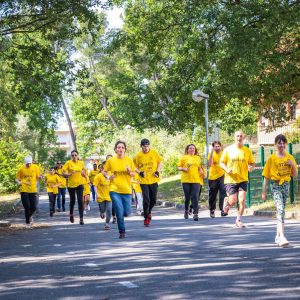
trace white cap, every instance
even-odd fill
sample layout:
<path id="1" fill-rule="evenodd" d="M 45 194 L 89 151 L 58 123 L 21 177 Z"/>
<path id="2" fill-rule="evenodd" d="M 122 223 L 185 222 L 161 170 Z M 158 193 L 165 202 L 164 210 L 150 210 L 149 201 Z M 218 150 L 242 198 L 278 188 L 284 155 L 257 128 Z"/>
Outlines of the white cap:
<path id="1" fill-rule="evenodd" d="M 24 163 L 27 164 L 32 164 L 32 157 L 31 156 L 27 156 L 26 158 L 25 156 Z"/>

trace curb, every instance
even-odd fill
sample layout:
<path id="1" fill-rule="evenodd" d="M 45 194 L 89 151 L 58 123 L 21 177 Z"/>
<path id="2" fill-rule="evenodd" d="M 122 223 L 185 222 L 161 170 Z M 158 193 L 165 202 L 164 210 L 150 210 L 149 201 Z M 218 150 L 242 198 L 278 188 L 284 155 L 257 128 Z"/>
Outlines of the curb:
<path id="1" fill-rule="evenodd" d="M 8 221 L 0 221 L 0 228 L 3 227 L 10 227 L 11 225 L 12 224 Z"/>

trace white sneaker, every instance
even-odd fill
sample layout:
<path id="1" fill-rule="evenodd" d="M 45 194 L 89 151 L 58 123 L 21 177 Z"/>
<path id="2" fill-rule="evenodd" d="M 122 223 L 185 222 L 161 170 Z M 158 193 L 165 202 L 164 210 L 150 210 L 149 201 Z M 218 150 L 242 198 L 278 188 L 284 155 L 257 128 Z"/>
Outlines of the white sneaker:
<path id="1" fill-rule="evenodd" d="M 89 203 L 87 206 L 87 210 L 90 210 L 91 209 Z"/>
<path id="2" fill-rule="evenodd" d="M 281 247 L 284 247 L 289 245 L 289 244 L 288 240 L 284 237 L 282 237 L 282 239 L 281 237 L 278 245 Z"/>
<path id="3" fill-rule="evenodd" d="M 275 244 L 279 244 L 280 238 L 279 236 L 275 236 L 275 242 L 274 240 Z"/>
<path id="4" fill-rule="evenodd" d="M 84 209 L 84 215 L 88 214 L 87 213 L 86 209 L 85 211 Z"/>
<path id="5" fill-rule="evenodd" d="M 33 217 L 31 217 L 30 220 L 30 224 L 33 225 L 34 221 Z"/>

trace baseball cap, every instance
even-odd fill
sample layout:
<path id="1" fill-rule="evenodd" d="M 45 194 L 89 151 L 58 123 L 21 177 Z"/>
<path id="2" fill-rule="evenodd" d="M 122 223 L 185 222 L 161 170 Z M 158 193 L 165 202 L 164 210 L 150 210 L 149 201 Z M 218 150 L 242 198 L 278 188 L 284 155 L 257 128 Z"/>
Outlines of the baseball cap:
<path id="1" fill-rule="evenodd" d="M 150 145 L 150 141 L 147 139 L 145 138 L 141 140 L 141 146 L 148 145 Z"/>
<path id="2" fill-rule="evenodd" d="M 24 163 L 27 164 L 32 164 L 32 157 L 31 156 L 27 156 L 26 158 L 25 156 Z"/>

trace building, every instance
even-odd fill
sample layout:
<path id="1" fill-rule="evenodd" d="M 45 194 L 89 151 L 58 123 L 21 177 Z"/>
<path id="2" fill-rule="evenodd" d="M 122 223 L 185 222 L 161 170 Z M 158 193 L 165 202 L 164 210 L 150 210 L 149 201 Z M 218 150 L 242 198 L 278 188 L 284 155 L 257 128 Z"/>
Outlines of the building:
<path id="1" fill-rule="evenodd" d="M 297 130 L 294 126 L 295 120 L 300 117 L 300 99 L 294 106 L 288 105 L 286 108 L 288 112 L 290 115 L 290 120 L 285 122 L 284 124 L 280 124 L 280 126 L 276 126 L 275 120 L 274 119 L 272 120 L 267 118 L 261 117 L 258 123 L 258 131 L 257 133 L 258 139 L 257 143 L 260 145 L 273 145 L 274 143 L 275 137 L 279 134 L 284 134 L 288 132 L 292 132 Z"/>
<path id="2" fill-rule="evenodd" d="M 66 155 L 70 155 L 70 153 L 75 147 L 72 140 L 70 131 L 67 125 L 68 124 L 60 124 L 59 128 L 55 131 L 55 133 L 57 137 L 57 143 L 56 143 L 62 150 L 66 151 Z"/>

